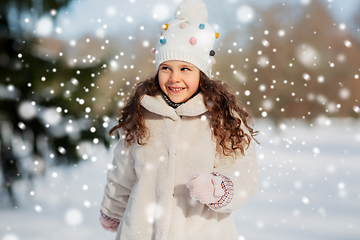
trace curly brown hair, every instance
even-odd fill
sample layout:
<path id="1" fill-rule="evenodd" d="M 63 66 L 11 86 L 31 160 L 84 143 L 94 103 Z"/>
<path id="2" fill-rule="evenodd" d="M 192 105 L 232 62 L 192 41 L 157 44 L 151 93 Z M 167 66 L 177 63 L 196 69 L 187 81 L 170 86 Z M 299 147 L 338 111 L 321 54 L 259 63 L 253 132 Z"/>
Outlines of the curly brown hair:
<path id="1" fill-rule="evenodd" d="M 254 137 L 259 133 L 248 125 L 248 120 L 252 120 L 250 114 L 242 106 L 238 101 L 235 95 L 229 91 L 227 84 L 220 80 L 213 80 L 207 77 L 204 73 L 200 71 L 200 79 L 198 92 L 202 93 L 204 97 L 204 103 L 206 107 L 212 114 L 210 126 L 219 145 L 222 149 L 222 153 L 227 156 L 232 155 L 236 157 L 238 150 L 243 156 L 245 151 L 249 146 L 252 137 L 257 143 L 257 141 Z M 108 134 L 112 135 L 117 129 L 123 129 L 125 138 L 124 141 L 128 147 L 136 141 L 140 146 L 147 143 L 143 140 L 149 138 L 149 129 L 145 126 L 144 109 L 140 103 L 143 95 L 155 96 L 161 92 L 158 80 L 158 73 L 156 75 L 137 84 L 134 88 L 130 97 L 118 117 L 118 124 L 111 129 Z M 249 131 L 250 135 L 245 132 L 240 128 L 242 121 Z"/>

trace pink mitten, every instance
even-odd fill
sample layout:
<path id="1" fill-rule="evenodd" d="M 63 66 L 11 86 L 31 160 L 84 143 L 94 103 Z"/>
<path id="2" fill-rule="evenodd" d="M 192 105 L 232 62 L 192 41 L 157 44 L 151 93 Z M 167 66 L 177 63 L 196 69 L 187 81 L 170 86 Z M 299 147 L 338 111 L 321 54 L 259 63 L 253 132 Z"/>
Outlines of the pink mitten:
<path id="1" fill-rule="evenodd" d="M 194 175 L 192 178 L 186 185 L 190 192 L 190 196 L 195 200 L 199 200 L 200 202 L 205 204 L 214 203 L 220 200 L 223 195 L 224 195 L 224 191 L 221 185 L 222 181 L 222 177 L 218 176 L 213 176 L 212 174 L 208 173 L 199 173 L 201 174 Z"/>
<path id="2" fill-rule="evenodd" d="M 119 224 L 119 222 L 112 221 L 105 218 L 100 214 L 100 222 L 104 229 L 110 232 L 116 232 L 118 228 Z"/>

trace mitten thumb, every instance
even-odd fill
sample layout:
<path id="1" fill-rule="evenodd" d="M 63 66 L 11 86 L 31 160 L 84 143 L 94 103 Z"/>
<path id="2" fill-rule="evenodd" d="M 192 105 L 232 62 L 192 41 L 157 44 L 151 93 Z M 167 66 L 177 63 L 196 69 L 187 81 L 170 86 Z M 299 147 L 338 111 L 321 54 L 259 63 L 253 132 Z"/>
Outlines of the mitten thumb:
<path id="1" fill-rule="evenodd" d="M 212 180 L 213 186 L 214 184 L 214 196 L 219 197 L 223 196 L 225 192 L 224 191 L 221 185 L 222 181 L 223 180 L 221 176 L 214 176 L 214 178 Z"/>

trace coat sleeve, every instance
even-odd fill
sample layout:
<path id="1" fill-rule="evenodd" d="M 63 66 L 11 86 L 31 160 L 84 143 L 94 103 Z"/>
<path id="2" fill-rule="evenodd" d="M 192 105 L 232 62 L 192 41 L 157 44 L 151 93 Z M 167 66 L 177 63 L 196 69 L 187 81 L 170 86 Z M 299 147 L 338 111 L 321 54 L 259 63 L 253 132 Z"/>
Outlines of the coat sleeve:
<path id="1" fill-rule="evenodd" d="M 121 220 L 121 219 L 124 214 L 127 203 L 132 189 L 134 185 L 137 178 L 134 168 L 134 161 L 131 156 L 129 148 L 125 147 L 122 140 L 120 139 L 117 144 L 114 150 L 114 157 L 112 163 L 112 165 L 107 174 L 107 183 L 105 187 L 104 195 L 102 203 L 101 208 L 102 213 L 109 217 Z"/>
<path id="2" fill-rule="evenodd" d="M 256 160 L 256 155 L 254 145 L 252 140 L 248 149 L 245 150 L 245 156 L 239 153 L 235 162 L 233 160 L 231 156 L 223 156 L 218 158 L 214 167 L 214 172 L 218 173 L 222 175 L 231 180 L 233 188 L 233 192 L 231 201 L 224 207 L 216 208 L 210 205 L 208 205 L 210 209 L 219 212 L 225 213 L 230 212 L 236 209 L 243 207 L 255 193 L 257 190 L 260 177 L 260 170 Z M 248 134 L 251 134 L 247 131 L 244 131 Z"/>

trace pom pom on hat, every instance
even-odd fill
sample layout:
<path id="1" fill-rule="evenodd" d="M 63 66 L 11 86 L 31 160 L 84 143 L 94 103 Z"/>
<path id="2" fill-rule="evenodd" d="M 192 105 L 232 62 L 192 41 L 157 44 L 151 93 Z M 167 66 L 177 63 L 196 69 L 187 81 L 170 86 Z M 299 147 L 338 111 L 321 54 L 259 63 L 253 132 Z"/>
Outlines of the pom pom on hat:
<path id="1" fill-rule="evenodd" d="M 156 54 L 156 48 L 152 48 L 151 50 L 151 54 L 154 55 Z"/>
<path id="2" fill-rule="evenodd" d="M 195 21 L 199 21 L 199 22 L 208 20 L 208 12 L 206 8 L 206 4 L 201 0 L 184 0 L 184 1 L 180 3 L 175 13 L 175 18 L 177 19 L 181 19 Z"/>

